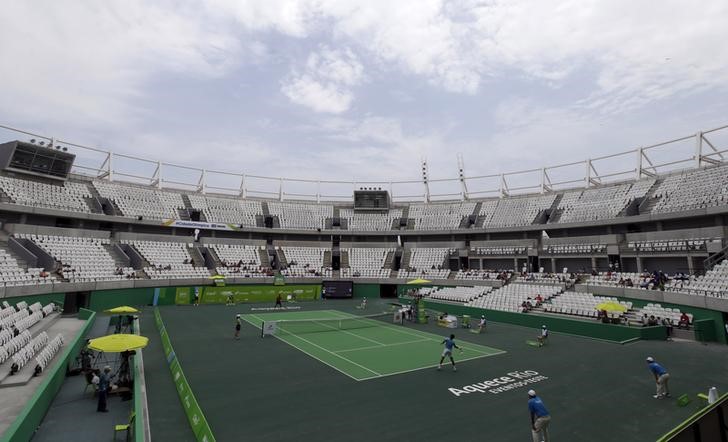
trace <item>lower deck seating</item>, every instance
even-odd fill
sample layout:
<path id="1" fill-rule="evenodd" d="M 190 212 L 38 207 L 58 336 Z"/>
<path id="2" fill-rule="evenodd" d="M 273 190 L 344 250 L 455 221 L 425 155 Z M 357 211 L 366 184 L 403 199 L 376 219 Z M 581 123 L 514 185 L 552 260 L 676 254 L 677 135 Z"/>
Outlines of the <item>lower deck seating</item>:
<path id="1" fill-rule="evenodd" d="M 563 291 L 557 286 L 551 285 L 523 284 L 513 283 L 490 292 L 485 296 L 477 298 L 465 304 L 474 307 L 495 310 L 515 312 L 519 312 L 523 311 L 523 303 L 535 299 L 539 295 L 544 301 Z"/>

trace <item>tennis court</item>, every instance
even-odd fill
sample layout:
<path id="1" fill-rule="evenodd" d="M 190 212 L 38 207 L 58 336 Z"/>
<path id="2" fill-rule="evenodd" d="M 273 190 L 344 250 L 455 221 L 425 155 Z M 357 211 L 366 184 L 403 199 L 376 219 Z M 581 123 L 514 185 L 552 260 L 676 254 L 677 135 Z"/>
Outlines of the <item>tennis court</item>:
<path id="1" fill-rule="evenodd" d="M 344 374 L 358 381 L 362 381 L 429 368 L 436 367 L 441 353 L 443 337 L 392 323 L 392 314 L 384 314 L 374 317 L 363 318 L 340 311 L 330 310 L 282 312 L 243 315 L 243 320 L 260 329 L 264 321 L 279 321 L 279 329 L 275 336 L 293 347 Z M 463 349 L 463 353 L 454 355 L 457 363 L 506 353 L 502 350 L 467 342 L 456 339 L 457 345 Z"/>

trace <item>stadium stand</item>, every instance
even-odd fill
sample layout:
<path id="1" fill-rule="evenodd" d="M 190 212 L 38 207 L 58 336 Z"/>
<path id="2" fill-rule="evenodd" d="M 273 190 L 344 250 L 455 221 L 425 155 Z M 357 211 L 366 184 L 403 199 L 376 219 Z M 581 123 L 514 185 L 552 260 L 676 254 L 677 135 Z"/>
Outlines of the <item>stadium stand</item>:
<path id="1" fill-rule="evenodd" d="M 645 179 L 632 183 L 606 186 L 592 189 L 565 192 L 557 208 L 560 214 L 556 220 L 561 223 L 574 222 L 582 222 L 614 218 L 634 199 L 643 197 L 655 183 L 655 179 Z"/>
<path id="2" fill-rule="evenodd" d="M 137 250 L 150 265 L 143 268 L 144 272 L 152 279 L 175 279 L 198 278 L 207 278 L 211 276 L 207 268 L 194 266 L 193 260 L 187 248 L 193 245 L 177 242 L 150 241 L 142 240 L 123 240 L 123 242 L 132 246 Z"/>
<path id="3" fill-rule="evenodd" d="M 415 278 L 425 278 L 446 279 L 450 273 L 449 269 L 443 268 L 445 264 L 445 260 L 451 251 L 451 249 L 443 248 L 426 248 L 414 248 L 410 249 L 410 259 L 406 269 L 400 269 L 398 273 L 397 277 L 406 279 Z"/>
<path id="4" fill-rule="evenodd" d="M 301 229 L 312 230 L 321 229 L 325 228 L 326 219 L 333 217 L 333 213 L 334 209 L 332 205 L 318 204 L 290 203 L 276 202 L 268 202 L 267 206 L 271 215 L 278 217 L 281 228 Z"/>
<path id="5" fill-rule="evenodd" d="M 340 209 L 340 218 L 347 220 L 348 230 L 367 231 L 388 231 L 393 229 L 393 223 L 401 218 L 403 213 L 402 209 L 391 209 L 386 212 L 356 212 L 352 209 Z"/>
<path id="6" fill-rule="evenodd" d="M 476 280 L 502 280 L 506 281 L 511 278 L 513 272 L 501 272 L 494 270 L 468 269 L 470 270 L 460 270 L 456 273 L 454 277 L 455 279 Z"/>
<path id="7" fill-rule="evenodd" d="M 84 198 L 91 198 L 90 192 L 86 185 L 80 183 L 68 181 L 61 184 L 49 184 L 28 179 L 18 179 L 0 175 L 0 189 L 16 204 L 33 207 L 46 208 L 85 213 L 91 213 L 91 209 Z"/>
<path id="8" fill-rule="evenodd" d="M 512 283 L 501 288 L 494 290 L 485 296 L 477 298 L 472 301 L 466 303 L 466 305 L 474 307 L 501 311 L 520 312 L 524 312 L 524 304 L 531 300 L 535 305 L 535 298 L 540 295 L 544 301 L 549 299 L 562 291 L 558 286 L 550 285 L 524 284 Z"/>
<path id="9" fill-rule="evenodd" d="M 458 286 L 454 287 L 442 287 L 422 288 L 418 290 L 419 294 L 428 298 L 450 302 L 463 303 L 470 302 L 480 297 L 489 293 L 494 288 L 490 287 L 467 287 Z"/>
<path id="10" fill-rule="evenodd" d="M 123 279 L 132 275 L 135 271 L 129 267 L 119 267 L 105 247 L 110 244 L 110 239 L 28 234 L 17 234 L 18 238 L 30 239 L 49 254 L 59 263 L 58 274 L 64 279 L 70 282 L 85 282 Z"/>
<path id="11" fill-rule="evenodd" d="M 724 298 L 728 297 L 728 260 L 723 260 L 720 264 L 707 271 L 705 275 L 699 276 L 693 280 L 689 279 L 678 281 L 673 280 L 673 284 L 668 289 L 672 291 L 676 291 L 693 295 L 699 295 Z"/>
<path id="12" fill-rule="evenodd" d="M 266 277 L 269 273 L 269 269 L 262 266 L 259 253 L 260 247 L 250 245 L 228 244 L 207 244 L 220 259 L 222 266 L 218 266 L 215 270 L 219 275 L 235 277 Z"/>
<path id="13" fill-rule="evenodd" d="M 213 197 L 207 195 L 193 194 L 188 194 L 189 200 L 193 208 L 201 211 L 208 222 L 228 223 L 243 226 L 253 227 L 257 226 L 257 217 L 263 216 L 263 210 L 261 201 L 249 200 L 244 200 L 231 198 Z"/>
<path id="14" fill-rule="evenodd" d="M 543 251 L 550 254 L 561 255 L 577 254 L 581 255 L 596 254 L 601 254 L 606 253 L 607 244 L 552 244 L 543 246 Z"/>
<path id="15" fill-rule="evenodd" d="M 471 247 L 471 252 L 475 255 L 481 256 L 498 255 L 521 255 L 526 253 L 528 249 L 526 246 L 489 246 L 485 247 Z"/>
<path id="16" fill-rule="evenodd" d="M 451 230 L 459 228 L 463 218 L 472 214 L 476 206 L 475 202 L 461 202 L 463 203 L 443 204 L 445 203 L 431 204 L 410 204 L 409 209 L 409 218 L 414 219 L 415 223 L 414 227 L 418 230 Z"/>
<path id="17" fill-rule="evenodd" d="M 376 278 L 389 278 L 391 270 L 385 267 L 386 260 L 389 254 L 394 252 L 395 248 L 351 248 L 341 250 L 348 253 L 349 264 L 349 268 L 341 268 L 341 277 L 346 278 L 353 277 Z"/>
<path id="18" fill-rule="evenodd" d="M 52 279 L 49 273 L 45 272 L 43 268 L 23 268 L 11 254 L 4 249 L 0 248 L 0 281 L 6 286 L 30 285 L 39 284 L 51 283 Z"/>
<path id="19" fill-rule="evenodd" d="M 328 249 L 317 247 L 280 246 L 286 258 L 287 266 L 281 272 L 284 276 L 297 277 L 332 277 L 332 268 L 324 266 L 324 254 Z"/>
<path id="20" fill-rule="evenodd" d="M 56 355 L 62 347 L 64 343 L 63 336 L 59 334 L 49 342 L 47 344 L 38 354 L 35 359 L 36 361 L 36 374 L 37 374 L 45 370 Z"/>
<path id="21" fill-rule="evenodd" d="M 478 216 L 483 219 L 483 227 L 499 228 L 531 225 L 535 220 L 537 215 L 547 209 L 551 208 L 558 194 L 553 193 L 545 195 L 524 197 L 513 197 L 505 198 L 483 202 Z"/>
<path id="22" fill-rule="evenodd" d="M 543 309 L 547 312 L 596 318 L 599 312 L 597 306 L 603 303 L 618 303 L 624 307 L 626 311 L 632 308 L 632 302 L 618 301 L 617 298 L 601 296 L 597 296 L 591 293 L 564 292 L 558 296 L 552 298 L 547 302 L 543 304 Z M 617 317 L 624 316 L 620 313 L 613 312 L 613 315 Z"/>
<path id="23" fill-rule="evenodd" d="M 652 213 L 664 213 L 684 211 L 724 205 L 728 204 L 728 165 L 719 166 L 685 171 L 667 176 L 657 185 L 653 193 L 653 202 Z"/>
<path id="24" fill-rule="evenodd" d="M 104 181 L 93 181 L 93 185 L 101 196 L 110 200 L 114 203 L 125 217 L 157 219 L 179 219 L 178 209 L 184 209 L 185 205 L 181 194 L 177 193 L 158 190 L 147 187 L 117 184 Z"/>
<path id="25" fill-rule="evenodd" d="M 627 246 L 629 250 L 639 252 L 670 252 L 707 250 L 707 242 L 712 240 L 712 238 L 694 238 L 692 239 L 658 240 L 642 241 L 634 241 L 628 242 Z"/>

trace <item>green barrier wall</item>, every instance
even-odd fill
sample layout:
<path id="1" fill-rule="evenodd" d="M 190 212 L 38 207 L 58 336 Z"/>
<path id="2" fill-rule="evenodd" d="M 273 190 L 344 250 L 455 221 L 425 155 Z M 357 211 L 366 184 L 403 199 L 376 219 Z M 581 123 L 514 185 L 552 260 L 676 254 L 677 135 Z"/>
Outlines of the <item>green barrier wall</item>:
<path id="1" fill-rule="evenodd" d="M 380 294 L 380 284 L 356 284 L 355 282 L 353 289 L 353 297 L 357 298 L 361 298 L 366 297 L 370 299 L 374 299 L 379 298 Z"/>
<path id="2" fill-rule="evenodd" d="M 65 346 L 65 350 L 58 356 L 59 360 L 53 367 L 50 372 L 46 372 L 42 381 L 34 394 L 28 401 L 25 407 L 13 423 L 0 438 L 1 442 L 29 441 L 42 421 L 53 400 L 63 384 L 68 366 L 79 352 L 85 342 L 85 337 L 94 322 L 96 313 L 82 308 L 79 312 L 78 318 L 86 321 L 74 339 Z"/>
<path id="3" fill-rule="evenodd" d="M 160 334 L 162 346 L 170 368 L 179 397 L 189 421 L 191 427 L 198 441 L 203 442 L 211 442 L 216 441 L 214 437 L 207 421 L 185 377 L 179 361 L 175 353 L 160 314 L 158 308 L 154 308 L 155 320 Z"/>
<path id="4" fill-rule="evenodd" d="M 595 320 L 592 322 L 552 316 L 544 316 L 530 313 L 526 314 L 491 310 L 425 301 L 426 308 L 457 315 L 465 314 L 474 317 L 478 317 L 484 312 L 487 319 L 491 321 L 507 323 L 534 328 L 534 338 L 542 325 L 546 324 L 550 331 L 564 333 L 615 342 L 622 342 L 634 339 L 653 339 L 664 340 L 666 336 L 666 330 L 663 326 L 651 327 L 632 327 L 610 324 L 604 324 Z"/>
<path id="5" fill-rule="evenodd" d="M 134 306 L 152 305 L 154 293 L 154 288 L 137 288 L 135 289 L 120 289 L 97 291 L 92 291 L 89 303 L 89 309 L 96 311 L 101 311 L 123 305 Z"/>
<path id="6" fill-rule="evenodd" d="M 319 298 L 321 291 L 321 285 L 316 284 L 314 285 L 287 285 L 283 286 L 261 285 L 243 285 L 237 286 L 215 287 L 207 286 L 203 288 L 200 303 L 209 304 L 223 304 L 227 302 L 228 296 L 232 295 L 236 303 L 250 302 L 251 303 L 274 303 L 277 296 L 280 292 L 284 302 L 288 295 L 295 295 L 296 301 L 314 300 Z"/>

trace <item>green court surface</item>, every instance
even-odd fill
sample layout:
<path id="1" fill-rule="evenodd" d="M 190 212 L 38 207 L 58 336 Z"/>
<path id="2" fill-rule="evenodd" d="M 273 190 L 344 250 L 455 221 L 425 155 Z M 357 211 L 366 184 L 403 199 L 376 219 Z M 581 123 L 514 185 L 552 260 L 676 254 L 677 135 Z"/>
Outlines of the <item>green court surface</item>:
<path id="1" fill-rule="evenodd" d="M 281 312 L 243 315 L 243 319 L 256 327 L 260 328 L 264 321 L 291 321 L 304 320 L 303 324 L 310 323 L 313 327 L 303 333 L 287 333 L 281 330 L 275 336 L 293 347 L 346 375 L 359 381 L 406 373 L 437 366 L 437 353 L 444 337 L 414 329 L 405 328 L 392 323 L 388 324 L 380 319 L 358 319 L 359 317 L 344 312 L 332 310 Z M 464 351 L 454 355 L 458 363 L 506 353 L 498 349 L 456 340 L 457 345 Z M 347 324 L 347 320 L 355 321 L 352 329 L 339 329 L 341 323 Z M 383 320 L 391 318 L 388 313 Z"/>
<path id="2" fill-rule="evenodd" d="M 539 348 L 526 344 L 536 339 L 539 329 L 492 322 L 483 334 L 474 334 L 462 329 L 446 329 L 433 324 L 384 324 L 374 328 L 345 330 L 357 336 L 342 332 L 306 333 L 299 335 L 316 345 L 294 338 L 261 337 L 261 318 L 347 318 L 361 313 L 358 300 L 297 302 L 298 313 L 272 311 L 272 304 L 214 305 L 159 308 L 166 328 L 188 381 L 218 441 L 252 440 L 257 442 L 326 441 L 348 442 L 449 440 L 515 442 L 531 440 L 527 390 L 536 389 L 552 415 L 551 438 L 557 441 L 639 442 L 654 441 L 697 411 L 701 403 L 695 395 L 716 386 L 720 394 L 728 390 L 726 345 L 702 345 L 692 342 L 639 341 L 623 345 L 552 332 L 546 345 Z M 189 426 L 174 390 L 161 348 L 150 343 L 149 352 L 158 352 L 159 367 L 147 377 L 152 436 L 157 440 L 186 440 Z M 645 357 L 652 356 L 666 367 L 670 374 L 671 400 L 655 400 L 655 382 L 646 365 Z M 465 354 L 454 353 L 458 370 L 428 368 L 438 363 L 442 350 L 442 339 L 453 331 L 458 344 L 466 347 Z M 385 300 L 371 299 L 367 311 L 378 312 L 389 308 Z M 252 322 L 243 324 L 239 341 L 234 339 L 236 313 Z M 159 336 L 152 321 L 143 321 L 143 333 L 151 337 Z M 676 402 L 685 393 L 693 402 L 681 408 Z M 340 355 L 367 369 L 343 361 Z M 503 387 L 503 377 L 514 379 Z M 505 350 L 493 358 L 483 356 Z"/>

